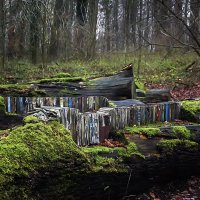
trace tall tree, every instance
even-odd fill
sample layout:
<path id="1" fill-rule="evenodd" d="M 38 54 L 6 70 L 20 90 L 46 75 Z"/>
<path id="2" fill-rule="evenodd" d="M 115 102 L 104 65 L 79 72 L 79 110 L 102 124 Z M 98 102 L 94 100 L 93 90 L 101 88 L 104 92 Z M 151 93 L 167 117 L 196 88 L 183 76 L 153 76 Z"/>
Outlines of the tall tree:
<path id="1" fill-rule="evenodd" d="M 0 32 L 1 30 L 0 35 L 0 42 L 1 48 L 0 52 L 1 50 L 2 70 L 6 69 L 5 68 L 6 54 L 6 0 L 1 0 L 0 3 Z"/>
<path id="2" fill-rule="evenodd" d="M 190 17 L 190 25 L 192 33 L 196 36 L 196 38 L 200 43 L 200 1 L 196 0 L 190 0 L 190 6 L 191 10 Z M 196 42 L 195 42 L 193 37 L 191 35 L 191 44 L 197 46 Z"/>
<path id="3" fill-rule="evenodd" d="M 90 35 L 89 33 L 89 38 L 87 46 L 87 58 L 93 58 L 95 54 L 96 40 L 97 21 L 98 9 L 98 0 L 89 0 L 88 13 L 88 21 L 89 29 Z"/>
<path id="4" fill-rule="evenodd" d="M 57 58 L 59 54 L 59 47 L 60 33 L 61 29 L 60 31 L 61 26 L 60 28 L 62 22 L 61 21 L 61 17 L 63 9 L 64 4 L 63 0 L 56 0 L 55 3 L 54 13 L 53 24 L 51 28 L 51 35 L 50 52 L 50 57 L 53 59 Z"/>
<path id="5" fill-rule="evenodd" d="M 119 15 L 118 17 L 119 13 L 119 0 L 116 0 L 112 3 L 114 4 L 113 7 L 113 31 L 115 36 L 114 40 L 114 44 L 113 45 L 116 51 L 117 50 L 119 49 L 119 36 L 120 38 L 119 33 L 119 23 L 118 19 Z"/>
<path id="6" fill-rule="evenodd" d="M 111 49 L 111 32 L 110 27 L 111 29 L 110 21 L 111 7 L 110 0 L 103 0 L 103 7 L 105 14 L 105 38 L 106 46 L 106 50 L 108 53 Z"/>
<path id="7" fill-rule="evenodd" d="M 76 49 L 76 55 L 80 57 L 84 57 L 86 56 L 85 49 L 85 41 L 86 31 L 85 27 L 87 20 L 86 20 L 88 4 L 88 0 L 77 0 L 76 5 L 76 24 L 75 37 L 75 41 L 74 45 Z"/>
<path id="8" fill-rule="evenodd" d="M 31 56 L 31 60 L 33 64 L 37 64 L 38 62 L 39 46 L 40 34 L 40 30 L 39 26 L 40 22 L 40 10 L 41 6 L 40 2 L 35 0 L 31 0 L 30 3 L 30 37 L 30 46 Z"/>

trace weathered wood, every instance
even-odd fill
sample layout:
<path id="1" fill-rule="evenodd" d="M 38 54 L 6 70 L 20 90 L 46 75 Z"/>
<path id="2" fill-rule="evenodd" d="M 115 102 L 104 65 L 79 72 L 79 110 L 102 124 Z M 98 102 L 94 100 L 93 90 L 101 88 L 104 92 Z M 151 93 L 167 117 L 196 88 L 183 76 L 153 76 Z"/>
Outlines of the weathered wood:
<path id="1" fill-rule="evenodd" d="M 170 101 L 171 97 L 170 90 L 168 89 L 150 89 L 152 90 L 148 90 L 146 93 L 146 100 L 149 102 L 159 102 Z"/>
<path id="2" fill-rule="evenodd" d="M 65 96 L 73 96 L 71 95 L 78 96 L 102 96 L 106 97 L 110 99 L 115 99 L 117 100 L 123 98 L 123 99 L 130 98 L 131 98 L 131 89 L 133 78 L 132 68 L 128 67 L 130 68 L 125 68 L 117 74 L 110 76 L 106 77 L 102 77 L 90 80 L 90 84 L 79 83 L 51 84 L 37 84 L 38 89 L 44 89 L 50 97 L 51 96 L 59 96 L 59 92 L 61 89 L 65 89 L 69 90 L 69 94 L 65 94 Z M 136 89 L 137 95 L 138 96 L 145 96 L 143 91 L 139 90 L 138 92 Z M 70 91 L 75 93 L 70 95 Z"/>
<path id="3" fill-rule="evenodd" d="M 93 144 L 97 144 L 105 139 L 107 139 L 110 131 L 113 130 L 115 131 L 123 129 L 129 125 L 139 125 L 147 123 L 153 119 L 154 122 L 159 121 L 170 121 L 176 118 L 176 116 L 180 110 L 178 104 L 170 102 L 172 103 L 167 103 L 155 105 L 154 104 L 146 105 L 125 106 L 113 108 L 104 107 L 106 108 L 101 108 L 96 112 L 92 112 L 80 113 L 78 109 L 66 107 L 61 108 L 59 107 L 49 107 L 41 106 L 42 110 L 44 107 L 45 109 L 55 111 L 60 118 L 65 127 L 70 130 L 73 136 L 76 135 L 76 137 L 74 138 L 78 145 L 83 146 Z M 151 111 L 153 107 L 153 113 Z M 40 114 L 37 116 L 40 117 Z"/>

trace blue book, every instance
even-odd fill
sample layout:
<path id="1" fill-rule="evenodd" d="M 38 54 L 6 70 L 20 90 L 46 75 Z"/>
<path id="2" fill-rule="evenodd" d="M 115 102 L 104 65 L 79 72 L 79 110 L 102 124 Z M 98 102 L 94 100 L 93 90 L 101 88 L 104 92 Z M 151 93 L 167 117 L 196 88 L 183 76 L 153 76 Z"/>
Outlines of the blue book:
<path id="1" fill-rule="evenodd" d="M 169 118 L 169 106 L 167 102 L 166 104 L 166 111 L 165 117 L 166 119 L 164 120 L 168 122 Z"/>
<path id="2" fill-rule="evenodd" d="M 7 112 L 10 113 L 11 111 L 11 98 L 9 97 L 7 97 Z"/>
<path id="3" fill-rule="evenodd" d="M 73 101 L 71 96 L 69 99 L 69 108 L 72 108 L 73 106 Z"/>

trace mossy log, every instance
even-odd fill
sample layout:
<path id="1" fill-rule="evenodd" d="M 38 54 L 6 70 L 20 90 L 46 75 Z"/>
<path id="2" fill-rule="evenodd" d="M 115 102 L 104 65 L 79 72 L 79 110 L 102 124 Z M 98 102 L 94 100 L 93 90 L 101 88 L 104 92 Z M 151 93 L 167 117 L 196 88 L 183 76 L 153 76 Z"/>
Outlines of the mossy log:
<path id="1" fill-rule="evenodd" d="M 111 99 L 131 98 L 131 87 L 133 74 L 132 73 L 132 68 L 126 68 L 116 74 L 106 77 L 102 77 L 85 81 L 82 79 L 77 79 L 73 80 L 73 78 L 67 78 L 68 81 L 64 83 L 62 78 L 60 82 L 59 83 L 59 78 L 57 78 L 55 83 L 55 79 L 48 79 L 48 83 L 47 81 L 40 81 L 36 84 L 39 89 L 45 89 L 49 95 L 53 95 L 58 96 L 60 95 L 60 90 L 67 89 L 68 91 L 68 95 L 66 92 L 65 96 L 69 96 L 73 94 L 73 95 L 82 96 L 103 96 L 108 98 Z M 140 96 L 144 97 L 145 93 L 143 84 L 139 83 L 139 81 L 136 82 L 137 92 L 138 96 Z"/>
<path id="2" fill-rule="evenodd" d="M 44 124 L 32 117 L 25 119 L 26 125 L 13 131 L 11 138 L 8 138 L 8 146 L 4 149 L 6 141 L 2 141 L 1 155 L 6 158 L 5 156 L 10 155 L 8 149 L 12 147 L 15 138 L 19 144 L 29 144 L 24 146 L 25 150 L 28 148 L 27 154 L 22 154 L 23 158 L 17 157 L 11 163 L 22 160 L 28 162 L 22 162 L 21 166 L 25 164 L 25 168 L 19 168 L 19 170 L 15 170 L 16 165 L 13 165 L 13 170 L 7 172 L 4 170 L 2 175 L 13 175 L 14 172 L 26 172 L 29 162 L 35 165 L 30 165 L 30 172 L 43 166 L 42 170 L 39 170 L 28 177 L 31 181 L 31 187 L 27 184 L 26 186 L 28 194 L 23 190 L 26 196 L 34 194 L 35 197 L 39 196 L 42 199 L 98 199 L 121 199 L 127 195 L 134 195 L 143 192 L 149 188 L 156 184 L 162 184 L 166 182 L 171 181 L 175 178 L 182 178 L 191 175 L 199 174 L 200 160 L 200 154 L 199 150 L 191 151 L 180 149 L 176 149 L 176 151 L 162 153 L 158 156 L 149 156 L 144 159 L 135 155 L 125 156 L 123 160 L 119 159 L 124 170 L 113 169 L 113 162 L 108 163 L 96 163 L 98 168 L 93 168 L 93 164 L 86 155 L 86 151 L 82 151 L 75 145 L 67 132 L 62 126 L 57 123 L 51 124 Z M 20 192 L 19 196 L 22 196 L 21 191 L 25 184 L 21 182 L 18 178 L 15 186 L 6 185 L 6 189 L 10 188 L 10 192 L 6 191 L 10 198 L 16 197 L 18 191 Z M 18 151 L 14 150 L 17 156 L 23 146 L 17 146 Z M 136 146 L 132 144 L 131 149 L 136 150 Z M 94 151 L 93 157 L 97 159 L 96 151 Z M 29 157 L 29 153 L 33 153 L 34 157 Z M 46 146 L 45 150 L 41 144 L 44 143 Z M 106 161 L 110 161 L 112 158 L 107 157 Z M 92 166 L 89 171 L 88 165 Z M 111 149 L 108 151 L 115 151 L 115 149 Z M 41 153 L 35 155 L 36 151 Z M 127 151 L 122 149 L 127 155 Z M 39 140 L 43 138 L 44 136 L 45 140 Z M 34 140 L 30 140 L 33 136 Z M 41 161 L 38 164 L 38 159 Z M 29 145 L 34 144 L 33 147 Z M 46 158 L 41 160 L 39 158 Z M 0 194 L 2 192 L 0 187 Z"/>
<path id="3" fill-rule="evenodd" d="M 39 195 L 43 199 L 60 199 L 64 198 L 79 199 L 89 199 L 96 200 L 107 199 L 109 196 L 109 199 L 121 199 L 127 195 L 135 195 L 139 193 L 142 193 L 150 188 L 156 184 L 163 184 L 173 180 L 177 178 L 184 178 L 190 175 L 194 175 L 199 174 L 200 160 L 200 152 L 189 152 L 180 150 L 172 154 L 164 154 L 158 157 L 156 156 L 149 157 L 145 159 L 139 159 L 134 157 L 127 159 L 125 165 L 129 167 L 129 172 L 103 172 L 101 171 L 93 173 L 86 174 L 82 174 L 82 176 L 74 177 L 75 186 L 71 187 L 71 189 L 64 188 L 67 184 L 66 178 L 64 175 L 60 176 L 56 170 L 50 177 L 42 179 L 38 186 L 34 188 L 34 193 Z M 64 189 L 60 193 L 56 192 L 62 188 Z M 58 177 L 61 178 L 57 181 Z"/>
<path id="4" fill-rule="evenodd" d="M 184 101 L 182 102 L 180 116 L 181 114 L 181 119 L 200 123 L 200 100 L 196 100 L 192 101 Z"/>

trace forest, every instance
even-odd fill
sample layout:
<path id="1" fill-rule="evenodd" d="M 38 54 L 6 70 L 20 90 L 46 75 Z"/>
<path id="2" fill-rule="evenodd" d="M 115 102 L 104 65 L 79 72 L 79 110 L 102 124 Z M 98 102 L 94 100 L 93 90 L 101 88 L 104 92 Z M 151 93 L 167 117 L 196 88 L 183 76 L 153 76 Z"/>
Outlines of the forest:
<path id="1" fill-rule="evenodd" d="M 174 50 L 180 50 L 185 53 L 191 51 L 200 56 L 199 50 L 200 46 L 199 39 L 199 0 L 146 0 L 142 1 L 136 0 L 99 0 L 95 1 L 85 0 L 76 1 L 72 0 L 68 1 L 62 0 L 35 1 L 13 0 L 2 0 L 0 9 L 1 27 L 0 25 L 1 56 L 1 70 L 5 70 L 10 60 L 26 60 L 34 64 L 41 63 L 44 68 L 51 62 L 62 61 L 66 62 L 70 60 L 77 59 L 91 60 L 98 56 L 115 53 L 131 54 L 135 54 L 139 52 L 139 57 L 144 51 L 153 52 L 166 51 L 166 57 Z"/>
<path id="2" fill-rule="evenodd" d="M 170 200 L 199 199 L 200 195 L 200 32 L 200 0 L 0 0 L 0 199 L 5 200 L 52 200 L 56 199 L 91 200 L 116 199 L 129 200 Z"/>

